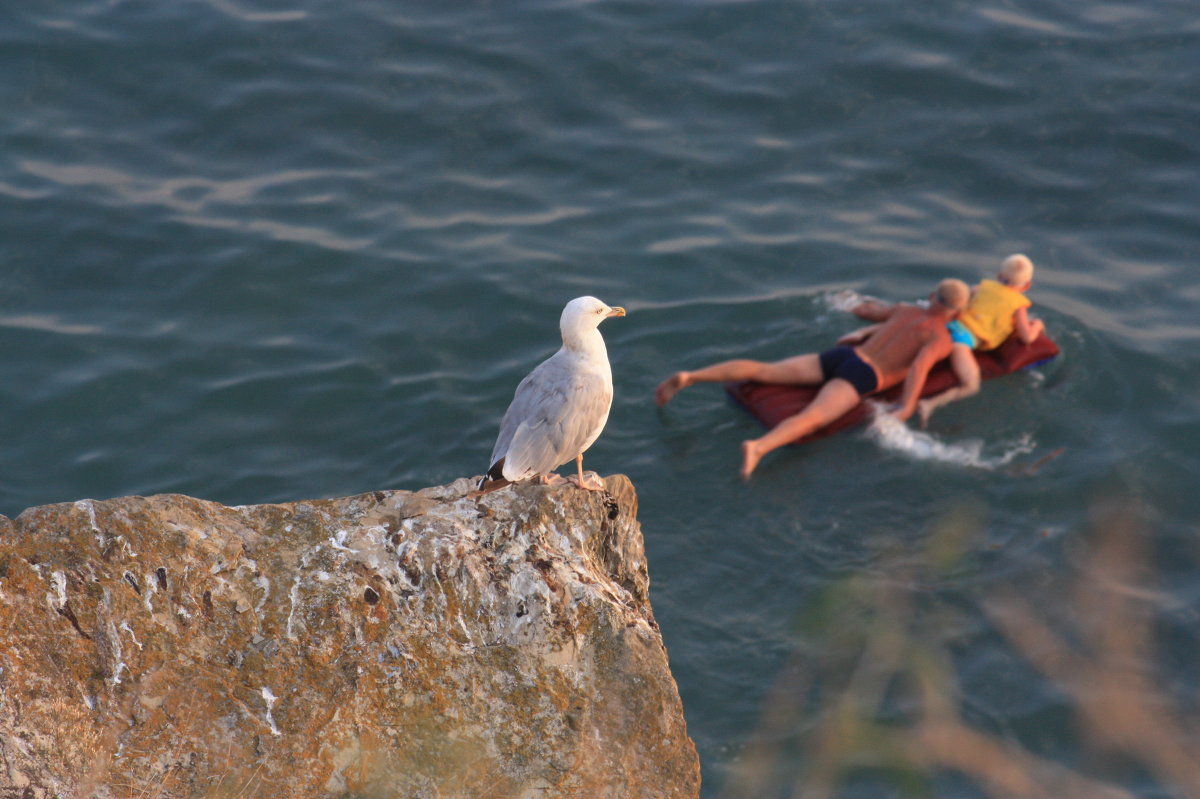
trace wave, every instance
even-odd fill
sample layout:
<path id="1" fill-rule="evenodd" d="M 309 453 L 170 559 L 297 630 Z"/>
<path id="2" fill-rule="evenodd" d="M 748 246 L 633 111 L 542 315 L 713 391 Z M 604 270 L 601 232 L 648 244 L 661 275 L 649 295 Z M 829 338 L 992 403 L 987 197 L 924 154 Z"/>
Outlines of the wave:
<path id="1" fill-rule="evenodd" d="M 1019 456 L 1030 454 L 1035 450 L 1036 443 L 1030 435 L 1024 434 L 1015 439 L 989 444 L 982 439 L 970 439 L 953 443 L 940 440 L 932 434 L 913 429 L 885 410 L 885 406 L 879 403 L 872 403 L 872 419 L 867 429 L 866 437 L 882 448 L 915 460 L 942 463 L 969 468 L 992 470 L 1006 466 Z"/>

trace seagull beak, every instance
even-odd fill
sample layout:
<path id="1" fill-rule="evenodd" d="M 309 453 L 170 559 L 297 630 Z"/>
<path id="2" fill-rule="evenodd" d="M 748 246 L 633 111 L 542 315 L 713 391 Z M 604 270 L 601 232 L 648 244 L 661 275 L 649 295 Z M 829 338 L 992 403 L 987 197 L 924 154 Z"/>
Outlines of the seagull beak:
<path id="1" fill-rule="evenodd" d="M 608 318 L 615 317 L 622 317 L 626 316 L 626 310 L 622 307 L 613 307 L 607 315 Z"/>

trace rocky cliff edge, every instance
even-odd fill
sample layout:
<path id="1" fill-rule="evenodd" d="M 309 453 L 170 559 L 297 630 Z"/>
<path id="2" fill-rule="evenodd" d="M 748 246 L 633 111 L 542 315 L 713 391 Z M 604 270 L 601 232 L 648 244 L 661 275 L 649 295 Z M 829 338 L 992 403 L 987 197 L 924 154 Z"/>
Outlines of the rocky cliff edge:
<path id="1" fill-rule="evenodd" d="M 0 799 L 171 797 L 464 797 L 611 797 L 615 799 L 698 796 L 699 765 L 648 596 L 648 578 L 635 492 L 627 477 L 608 477 L 605 493 L 521 484 L 472 499 L 468 480 L 415 492 L 385 491 L 338 499 L 233 508 L 176 494 L 32 507 L 13 520 L 0 516 Z"/>

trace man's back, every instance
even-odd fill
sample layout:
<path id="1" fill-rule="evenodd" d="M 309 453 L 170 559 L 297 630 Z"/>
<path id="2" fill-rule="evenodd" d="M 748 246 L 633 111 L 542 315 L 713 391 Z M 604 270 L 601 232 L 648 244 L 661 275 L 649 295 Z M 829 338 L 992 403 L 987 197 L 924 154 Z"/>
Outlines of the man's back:
<path id="1" fill-rule="evenodd" d="M 896 306 L 887 321 L 859 347 L 860 352 L 873 363 L 880 373 L 881 382 L 880 389 L 894 385 L 904 380 L 908 370 L 917 356 L 926 345 L 932 345 L 931 352 L 934 361 L 946 357 L 951 352 L 951 341 L 945 327 L 947 321 L 942 315 L 910 305 L 902 304 Z"/>

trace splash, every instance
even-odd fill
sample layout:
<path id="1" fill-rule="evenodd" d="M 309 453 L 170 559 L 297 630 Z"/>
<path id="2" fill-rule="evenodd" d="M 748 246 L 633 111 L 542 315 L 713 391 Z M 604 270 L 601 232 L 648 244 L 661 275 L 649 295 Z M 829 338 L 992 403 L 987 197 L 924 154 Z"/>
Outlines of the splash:
<path id="1" fill-rule="evenodd" d="M 997 454 L 985 454 L 985 442 L 981 439 L 972 439 L 954 443 L 944 442 L 925 432 L 912 429 L 889 413 L 879 404 L 873 404 L 871 422 L 867 430 L 867 437 L 884 449 L 901 454 L 914 460 L 938 462 L 970 468 L 992 470 L 1006 466 L 1016 458 L 1034 451 L 1035 443 L 1029 435 L 1025 434 L 1014 440 L 999 443 L 989 448 Z"/>
<path id="2" fill-rule="evenodd" d="M 869 301 L 879 301 L 867 295 L 863 295 L 851 289 L 842 289 L 835 291 L 831 291 L 822 295 L 822 299 L 830 309 L 842 312 L 849 312 L 856 306 Z"/>

